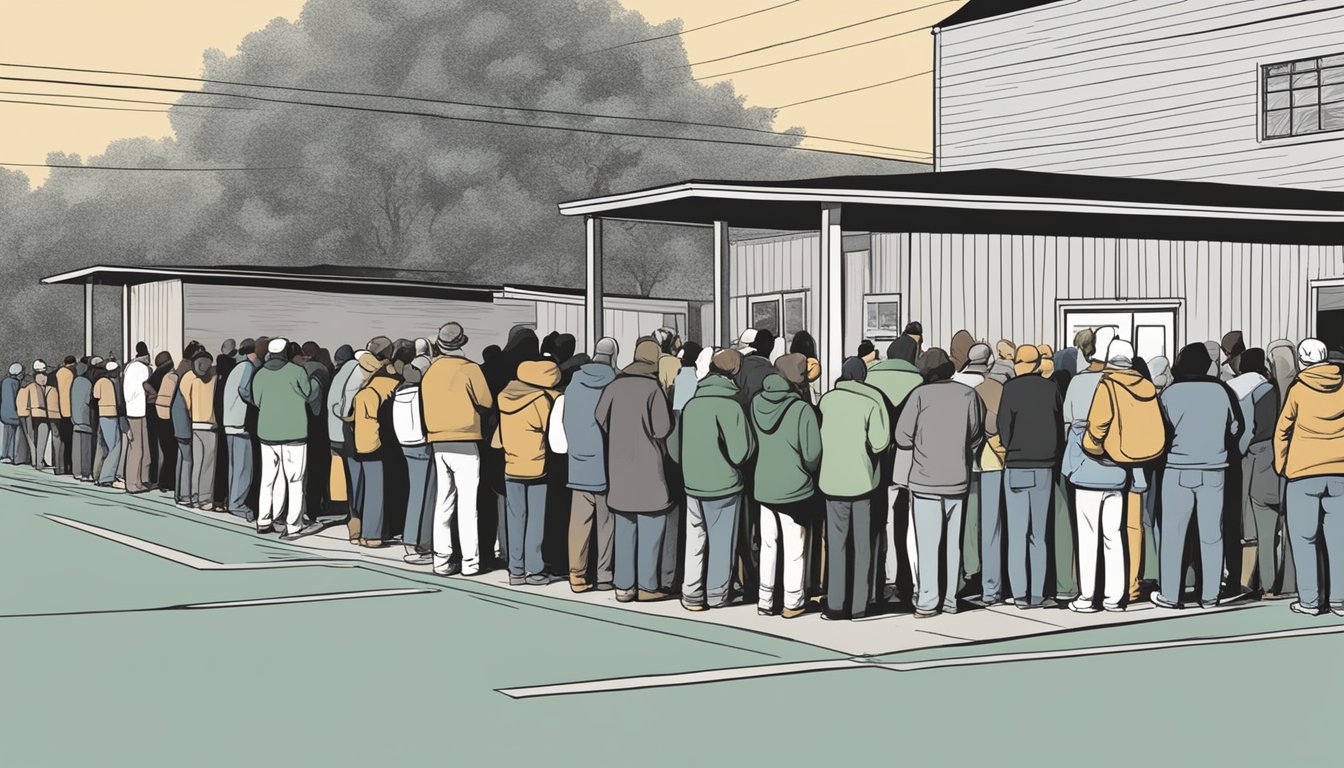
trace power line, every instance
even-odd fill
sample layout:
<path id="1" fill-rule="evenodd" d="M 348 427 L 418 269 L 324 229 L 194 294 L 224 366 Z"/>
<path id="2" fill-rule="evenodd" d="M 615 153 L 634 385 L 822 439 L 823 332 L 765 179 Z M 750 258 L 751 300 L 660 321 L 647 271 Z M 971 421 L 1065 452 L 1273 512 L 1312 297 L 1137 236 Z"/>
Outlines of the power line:
<path id="1" fill-rule="evenodd" d="M 152 86 L 138 86 L 40 78 L 22 78 L 0 75 L 0 81 L 34 82 L 44 84 L 65 85 L 189 94 L 221 96 L 262 102 L 371 113 L 421 117 L 467 123 L 616 137 L 664 140 L 694 143 L 753 147 L 869 158 L 891 161 L 911 161 L 906 158 L 865 155 L 799 146 L 699 137 L 633 133 L 600 129 L 513 122 L 504 120 L 447 115 L 437 113 L 364 106 L 346 105 L 265 97 L 255 95 L 200 91 Z"/>
<path id="2" fill-rule="evenodd" d="M 861 42 L 829 49 L 814 53 L 794 57 L 754 66 L 717 74 L 695 77 L 694 80 L 714 80 L 732 75 L 756 70 L 846 50 L 906 36 L 914 33 L 931 29 L 931 27 L 922 27 Z"/>
<path id="3" fill-rule="evenodd" d="M 148 104 L 208 109 L 217 109 L 251 111 L 256 111 L 252 108 L 209 104 L 194 104 L 177 102 L 159 101 L 136 99 L 128 99 L 109 97 L 48 92 L 36 92 L 0 90 L 0 94 L 11 95 L 47 97 L 73 98 L 89 100 Z"/>
<path id="4" fill-rule="evenodd" d="M 582 52 L 570 58 L 575 58 L 604 52 L 635 45 L 667 39 L 718 26 L 733 21 L 773 10 L 796 3 L 800 0 L 789 0 L 783 3 L 689 29 L 677 32 L 640 39 L 603 48 Z"/>
<path id="5" fill-rule="evenodd" d="M 683 69 L 721 61 L 775 48 L 815 38 L 879 21 L 954 2 L 959 2 L 963 0 L 943 0 L 939 2 L 887 14 L 796 38 L 719 57 L 677 66 L 669 69 Z"/>
<path id="6" fill-rule="evenodd" d="M 236 172 L 259 171 L 282 171 L 303 170 L 303 166 L 283 167 L 155 167 L 84 165 L 70 164 L 18 163 L 0 162 L 0 166 L 13 167 L 116 171 L 139 172 Z"/>
<path id="7" fill-rule="evenodd" d="M 887 81 L 852 89 L 811 98 L 796 102 L 775 107 L 776 111 L 804 104 L 885 86 L 923 76 L 932 74 L 933 70 L 927 70 Z"/>
<path id="8" fill-rule="evenodd" d="M 170 110 L 160 109 L 117 107 L 73 104 L 39 101 L 8 99 L 0 99 L 0 104 L 11 104 L 83 109 L 105 111 L 132 112 L 164 114 L 168 114 Z"/>
<path id="9" fill-rule="evenodd" d="M 764 129 L 687 120 L 593 113 L 565 110 L 511 106 L 359 91 L 346 91 L 298 86 L 292 86 L 217 79 L 134 72 L 0 62 L 0 67 L 136 77 L 194 82 L 209 84 L 343 96 L 391 99 L 445 105 L 572 117 L 607 119 L 732 130 L 790 138 L 796 138 L 798 134 Z M 893 153 L 929 155 L 923 151 L 817 135 L 806 135 L 811 139 L 887 150 Z M 218 95 L 237 95 L 220 92 L 169 90 L 174 93 Z M 150 87 L 141 90 L 156 90 Z"/>

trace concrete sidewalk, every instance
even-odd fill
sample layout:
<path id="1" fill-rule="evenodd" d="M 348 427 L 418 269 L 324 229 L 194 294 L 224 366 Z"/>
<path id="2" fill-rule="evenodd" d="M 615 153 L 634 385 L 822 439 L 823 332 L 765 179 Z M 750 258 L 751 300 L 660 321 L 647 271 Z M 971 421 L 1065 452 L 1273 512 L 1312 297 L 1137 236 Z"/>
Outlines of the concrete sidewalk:
<path id="1" fill-rule="evenodd" d="M 916 620 L 910 613 L 881 614 L 856 621 L 824 622 L 816 612 L 792 620 L 758 615 L 753 600 L 722 609 L 693 613 L 684 610 L 676 599 L 654 603 L 617 603 L 613 592 L 573 593 L 564 579 L 544 587 L 509 586 L 507 572 L 501 569 L 468 579 L 460 576 L 446 578 L 486 584 L 498 589 L 596 605 L 686 621 L 705 622 L 821 647 L 851 656 L 880 656 L 906 651 L 988 641 L 1004 640 L 1152 621 L 1174 621 L 1228 610 L 1258 610 L 1271 607 L 1267 604 L 1240 604 L 1209 610 L 1162 611 L 1145 602 L 1118 613 L 1079 614 L 1063 608 L 1024 611 L 1011 606 L 964 610 L 957 614 Z M 381 566 L 432 576 L 431 568 L 403 563 L 404 548 L 397 543 L 375 550 L 350 545 L 343 525 L 337 525 L 295 542 L 281 542 L 272 536 L 263 537 L 268 545 L 295 550 L 296 554 L 324 556 L 342 560 L 357 559 Z M 137 501 L 149 502 L 181 518 L 227 523 L 240 534 L 258 538 L 249 523 L 231 515 L 183 509 L 174 505 L 169 497 L 155 492 L 134 496 Z M 75 481 L 28 469 L 6 467 L 4 474 L 41 484 L 57 494 Z"/>

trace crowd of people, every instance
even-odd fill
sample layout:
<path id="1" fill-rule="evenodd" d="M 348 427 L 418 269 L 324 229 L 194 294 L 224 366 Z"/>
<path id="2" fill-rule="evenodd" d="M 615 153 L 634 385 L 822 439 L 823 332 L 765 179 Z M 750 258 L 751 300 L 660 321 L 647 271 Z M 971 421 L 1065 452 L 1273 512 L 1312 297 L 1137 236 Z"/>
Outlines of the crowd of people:
<path id="1" fill-rule="evenodd" d="M 630 364 L 617 368 L 618 344 L 609 337 L 576 354 L 574 336 L 514 328 L 504 346 L 487 346 L 479 363 L 466 357 L 464 328 L 450 321 L 431 339 L 372 338 L 359 350 L 272 338 L 228 340 L 216 356 L 192 341 L 179 359 L 138 343 L 132 360 L 92 357 L 11 366 L 0 390 L 3 460 L 134 494 L 169 492 L 181 507 L 237 516 L 289 542 L 342 523 L 351 544 L 372 549 L 400 543 L 406 562 L 464 578 L 505 567 L 511 585 L 540 586 L 567 578 L 573 592 L 614 590 L 618 602 L 674 599 L 696 612 L 754 600 L 761 614 L 796 618 L 816 607 L 824 620 L 857 619 L 880 611 L 907 610 L 919 618 L 1005 603 L 1026 610 L 1057 606 L 1080 612 L 1121 611 L 1145 598 L 1160 608 L 1211 607 L 1232 599 L 1291 599 L 1297 613 L 1344 615 L 1344 554 L 1344 499 L 1344 374 L 1318 339 L 1247 349 L 1238 332 L 1145 361 L 1111 328 L 1083 329 L 1066 349 L 1001 340 L 993 347 L 960 330 L 945 349 L 923 347 L 923 327 L 914 321 L 884 351 L 864 340 L 824 395 L 815 341 L 805 330 L 784 341 L 766 330 L 749 330 L 730 348 L 705 348 L 663 328 L 638 341 Z"/>

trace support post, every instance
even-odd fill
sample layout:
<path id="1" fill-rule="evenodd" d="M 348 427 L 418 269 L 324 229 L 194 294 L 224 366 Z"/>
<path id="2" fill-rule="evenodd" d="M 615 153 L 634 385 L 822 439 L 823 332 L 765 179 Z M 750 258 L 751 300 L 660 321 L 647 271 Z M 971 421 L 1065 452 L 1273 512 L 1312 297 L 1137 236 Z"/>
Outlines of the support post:
<path id="1" fill-rule="evenodd" d="M 84 355 L 88 357 L 93 355 L 94 299 L 94 282 L 90 279 L 86 279 L 84 286 Z"/>
<path id="2" fill-rule="evenodd" d="M 132 346 L 131 333 L 131 323 L 130 288 L 129 284 L 123 284 L 122 289 L 122 356 L 120 362 L 124 367 L 131 357 Z"/>
<path id="3" fill-rule="evenodd" d="M 839 376 L 844 357 L 844 315 L 843 230 L 841 220 L 841 205 L 823 205 L 821 220 L 821 260 L 822 264 L 821 319 L 822 327 L 818 340 L 821 346 L 824 382 L 827 390 L 833 387 Z"/>
<path id="4" fill-rule="evenodd" d="M 604 332 L 604 318 L 603 295 L 604 285 L 603 270 L 604 266 L 602 228 L 602 219 L 586 215 L 586 248 L 585 319 L 586 347 L 590 354 Z"/>
<path id="5" fill-rule="evenodd" d="M 729 227 L 726 221 L 715 221 L 713 225 L 714 238 L 713 313 L 714 320 L 713 337 L 713 344 L 725 348 L 730 347 L 734 340 L 731 336 L 731 305 L 730 300 L 731 284 Z"/>

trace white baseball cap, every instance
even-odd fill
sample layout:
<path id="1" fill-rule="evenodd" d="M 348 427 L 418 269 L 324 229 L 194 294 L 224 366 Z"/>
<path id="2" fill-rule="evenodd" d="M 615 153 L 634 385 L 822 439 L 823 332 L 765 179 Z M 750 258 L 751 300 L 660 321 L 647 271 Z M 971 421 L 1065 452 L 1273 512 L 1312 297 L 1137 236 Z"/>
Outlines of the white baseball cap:
<path id="1" fill-rule="evenodd" d="M 741 335 L 736 345 L 738 351 L 752 348 L 758 334 L 757 329 L 747 328 Z"/>
<path id="2" fill-rule="evenodd" d="M 269 341 L 267 351 L 271 354 L 283 354 L 288 346 L 288 341 L 283 338 L 274 338 Z"/>

